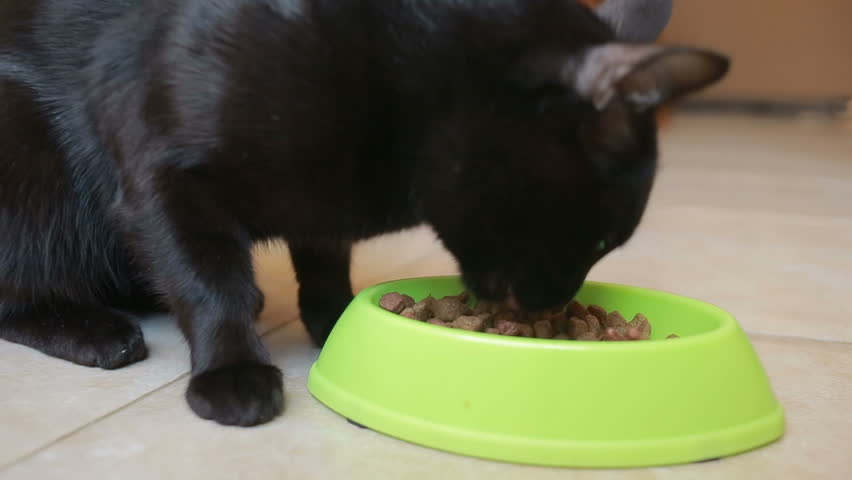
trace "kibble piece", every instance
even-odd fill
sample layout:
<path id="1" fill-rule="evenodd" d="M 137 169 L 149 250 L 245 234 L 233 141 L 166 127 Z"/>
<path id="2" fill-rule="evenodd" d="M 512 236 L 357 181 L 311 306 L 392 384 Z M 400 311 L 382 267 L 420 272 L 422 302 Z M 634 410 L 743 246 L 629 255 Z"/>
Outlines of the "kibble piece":
<path id="1" fill-rule="evenodd" d="M 631 341 L 642 340 L 640 331 L 636 328 L 627 328 L 622 331 L 614 328 L 609 328 L 605 330 L 602 340 L 611 341 Z"/>
<path id="2" fill-rule="evenodd" d="M 444 298 L 448 298 L 455 299 L 462 303 L 463 303 L 467 302 L 470 298 L 470 294 L 468 291 L 464 291 L 457 295 L 451 296 L 442 297 Z"/>
<path id="3" fill-rule="evenodd" d="M 589 313 L 587 309 L 581 304 L 575 300 L 573 300 L 567 304 L 567 313 L 571 316 L 576 317 L 581 319 L 586 317 Z"/>
<path id="4" fill-rule="evenodd" d="M 531 338 L 536 336 L 535 335 L 534 328 L 530 325 L 525 323 L 519 323 L 520 336 Z"/>
<path id="5" fill-rule="evenodd" d="M 473 331 L 483 331 L 485 327 L 484 319 L 476 316 L 460 316 L 452 321 L 450 325 L 455 328 Z"/>
<path id="6" fill-rule="evenodd" d="M 621 332 L 617 330 L 619 329 L 613 328 L 606 328 L 603 335 L 601 340 L 608 341 L 624 341 L 628 340 L 627 335 L 626 337 L 626 332 Z"/>
<path id="7" fill-rule="evenodd" d="M 421 301 L 422 302 L 415 303 L 414 308 L 418 315 L 417 319 L 427 319 L 433 317 L 435 317 L 434 312 L 434 306 L 437 300 L 430 296 Z"/>
<path id="8" fill-rule="evenodd" d="M 496 302 L 492 302 L 485 300 L 479 300 L 474 308 L 474 314 L 485 313 L 495 314 L 500 312 L 502 310 L 502 306 Z"/>
<path id="9" fill-rule="evenodd" d="M 601 340 L 598 334 L 592 333 L 594 332 L 589 331 L 582 334 L 577 337 L 576 336 L 576 340 L 581 341 L 599 341 Z"/>
<path id="10" fill-rule="evenodd" d="M 537 312 L 524 313 L 523 317 L 526 323 L 534 324 L 540 321 L 545 321 L 549 322 L 554 317 L 554 313 L 547 311 L 541 311 Z"/>
<path id="11" fill-rule="evenodd" d="M 585 333 L 589 332 L 589 326 L 586 321 L 580 318 L 576 317 L 571 317 L 569 320 L 569 327 L 568 332 L 569 336 L 576 339 L 577 338 Z"/>
<path id="12" fill-rule="evenodd" d="M 495 326 L 502 322 L 506 321 L 513 322 L 517 322 L 517 316 L 515 312 L 509 311 L 501 311 L 494 315 L 493 319 Z"/>
<path id="13" fill-rule="evenodd" d="M 588 313 L 596 317 L 602 325 L 604 323 L 608 314 L 607 310 L 600 306 L 592 304 L 587 307 Z"/>
<path id="14" fill-rule="evenodd" d="M 447 327 L 451 326 L 451 324 L 442 320 L 435 318 L 431 318 L 425 321 L 427 323 L 435 325 Z"/>
<path id="15" fill-rule="evenodd" d="M 632 331 L 634 329 L 638 331 L 639 339 L 642 340 L 646 340 L 650 339 L 651 333 L 651 325 L 647 318 L 643 314 L 637 313 L 632 320 L 629 325 Z"/>
<path id="16" fill-rule="evenodd" d="M 456 297 L 446 297 L 433 302 L 431 309 L 435 316 L 435 317 L 445 321 L 452 321 L 461 315 L 465 315 L 472 313 L 469 307 L 463 303 Z"/>
<path id="17" fill-rule="evenodd" d="M 590 315 L 585 316 L 585 321 L 588 325 L 589 329 L 589 332 L 597 336 L 599 336 L 602 330 L 602 328 L 599 319 L 594 315 Z"/>
<path id="18" fill-rule="evenodd" d="M 474 317 L 475 316 L 482 319 L 484 324 L 486 328 L 489 328 L 494 326 L 493 315 L 487 312 L 485 313 L 474 314 Z"/>
<path id="19" fill-rule="evenodd" d="M 434 305 L 437 300 L 433 296 L 429 295 L 419 302 L 418 302 L 414 305 L 418 305 L 418 304 L 423 306 L 430 311 L 431 311 Z"/>
<path id="20" fill-rule="evenodd" d="M 577 301 L 570 302 L 566 307 L 538 312 L 515 312 L 502 303 L 479 301 L 473 309 L 465 303 L 471 296 L 465 291 L 458 295 L 442 297 L 439 301 L 430 295 L 419 302 L 406 295 L 396 292 L 383 295 L 379 303 L 382 308 L 406 317 L 441 326 L 502 335 L 587 341 L 626 341 L 649 340 L 651 335 L 651 324 L 643 314 L 636 314 L 630 323 L 617 311 L 607 313 L 605 309 L 596 305 L 585 307 Z M 665 338 L 680 338 L 675 333 Z"/>
<path id="21" fill-rule="evenodd" d="M 425 321 L 435 316 L 428 307 L 428 301 L 422 301 L 416 303 L 412 306 L 404 309 L 400 314 L 401 315 L 410 318 L 422 321 Z"/>
<path id="22" fill-rule="evenodd" d="M 492 314 L 491 308 L 492 310 L 492 303 L 485 300 L 479 300 L 476 304 L 473 311 L 474 315 L 487 314 Z"/>
<path id="23" fill-rule="evenodd" d="M 570 327 L 570 323 L 568 318 L 564 313 L 557 316 L 552 319 L 553 329 L 556 334 L 568 334 Z"/>
<path id="24" fill-rule="evenodd" d="M 505 320 L 495 323 L 495 326 L 499 333 L 499 334 L 509 336 L 521 336 L 521 323 Z"/>
<path id="25" fill-rule="evenodd" d="M 540 338 L 553 338 L 553 328 L 552 323 L 548 320 L 539 320 L 533 324 L 533 328 L 535 333 L 535 337 Z"/>
<path id="26" fill-rule="evenodd" d="M 518 323 L 511 320 L 506 319 L 502 318 L 495 318 L 493 322 L 493 327 L 498 329 L 502 331 L 506 329 L 511 325 Z"/>
<path id="27" fill-rule="evenodd" d="M 635 341 L 636 340 L 642 340 L 641 335 L 642 335 L 638 328 L 632 327 L 628 329 L 626 334 L 627 340 Z"/>
<path id="28" fill-rule="evenodd" d="M 391 292 L 382 296 L 380 300 L 379 305 L 386 310 L 395 313 L 399 313 L 406 308 L 412 306 L 416 303 L 413 298 L 409 296 L 395 292 Z"/>
<path id="29" fill-rule="evenodd" d="M 665 338 L 667 339 L 674 339 L 681 338 L 676 334 L 670 334 L 670 335 Z"/>
<path id="30" fill-rule="evenodd" d="M 608 329 L 612 328 L 623 334 L 626 330 L 627 326 L 627 321 L 618 311 L 614 311 L 608 314 L 604 322 L 603 327 Z"/>

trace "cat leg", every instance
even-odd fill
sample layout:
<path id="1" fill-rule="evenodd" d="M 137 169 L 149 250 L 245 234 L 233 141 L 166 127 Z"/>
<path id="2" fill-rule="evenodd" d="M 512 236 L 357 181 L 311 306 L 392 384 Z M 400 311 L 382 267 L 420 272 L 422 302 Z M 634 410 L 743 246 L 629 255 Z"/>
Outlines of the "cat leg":
<path id="1" fill-rule="evenodd" d="M 39 104 L 37 92 L 25 82 L 6 74 L 0 76 L 0 218 L 0 338 L 28 346 L 50 355 L 83 365 L 113 369 L 141 360 L 148 355 L 143 336 L 135 319 L 121 310 L 104 307 L 97 294 L 109 289 L 110 279 L 115 279 L 119 268 L 111 262 L 113 248 L 94 202 L 81 201 L 78 192 L 85 187 L 75 185 L 65 165 L 65 154 L 53 134 L 45 109 Z"/>
<path id="2" fill-rule="evenodd" d="M 137 257 L 145 260 L 148 279 L 157 291 L 163 292 L 188 342 L 191 352 L 191 377 L 186 395 L 189 406 L 199 416 L 222 424 L 248 426 L 268 422 L 283 409 L 283 385 L 281 371 L 269 363 L 269 356 L 254 329 L 255 320 L 263 304 L 263 297 L 255 282 L 251 257 L 252 238 L 245 229 L 229 212 L 227 203 L 211 180 L 186 171 L 173 170 L 163 174 L 162 181 L 151 184 L 157 191 L 137 190 L 141 196 L 129 197 L 126 222 Z"/>
<path id="3" fill-rule="evenodd" d="M 347 242 L 290 243 L 290 253 L 299 285 L 298 295 L 301 318 L 313 342 L 318 346 L 323 346 L 337 320 L 353 298 L 350 276 L 351 244 Z"/>
<path id="4" fill-rule="evenodd" d="M 114 369 L 142 360 L 148 355 L 142 332 L 137 322 L 132 316 L 121 311 L 97 306 L 87 306 L 70 303 L 43 303 L 35 305 L 21 305 L 0 299 L 0 338 L 36 349 L 48 355 L 86 366 Z"/>

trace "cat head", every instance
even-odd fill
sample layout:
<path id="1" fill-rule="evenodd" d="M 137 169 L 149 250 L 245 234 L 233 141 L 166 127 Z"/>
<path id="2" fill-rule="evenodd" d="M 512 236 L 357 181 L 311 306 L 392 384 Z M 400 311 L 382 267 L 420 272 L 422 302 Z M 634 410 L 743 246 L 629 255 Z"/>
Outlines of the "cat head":
<path id="1" fill-rule="evenodd" d="M 466 285 L 479 297 L 498 301 L 513 296 L 524 309 L 549 309 L 573 297 L 594 264 L 630 238 L 640 221 L 655 177 L 657 153 L 655 113 L 659 107 L 720 80 L 728 70 L 728 60 L 716 52 L 690 47 L 670 47 L 651 44 L 668 21 L 672 2 L 659 0 L 608 0 L 595 12 L 589 41 L 571 39 L 561 46 L 550 40 L 529 46 L 503 73 L 489 72 L 493 80 L 480 88 L 457 92 L 451 112 L 442 120 L 428 146 L 431 170 L 424 173 L 424 215 L 458 262 Z"/>

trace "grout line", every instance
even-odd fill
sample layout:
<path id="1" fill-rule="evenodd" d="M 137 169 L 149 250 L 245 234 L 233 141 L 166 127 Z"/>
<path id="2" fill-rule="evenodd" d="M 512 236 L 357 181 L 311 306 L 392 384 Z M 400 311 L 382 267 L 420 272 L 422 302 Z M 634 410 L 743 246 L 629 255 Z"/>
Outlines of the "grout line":
<path id="1" fill-rule="evenodd" d="M 11 460 L 0 466 L 0 472 L 6 471 L 12 467 L 34 457 L 40 453 L 96 424 L 132 407 L 150 397 L 171 386 L 188 376 L 191 372 L 187 371 L 172 379 L 118 407 L 63 434 L 25 454 Z M 852 341 L 840 341 L 754 332 L 746 330 L 746 335 L 753 338 L 794 340 L 845 345 L 852 345 Z M 269 337 L 294 323 L 300 321 L 298 314 L 259 334 L 261 338 Z M 435 252 L 430 252 L 419 257 L 409 263 L 415 263 L 423 260 Z M 384 275 L 391 275 L 402 268 L 395 268 Z M 375 282 L 376 276 L 367 281 Z"/>
<path id="2" fill-rule="evenodd" d="M 776 210 L 772 210 L 767 207 L 741 207 L 726 205 L 703 203 L 699 200 L 693 201 L 682 201 L 677 205 L 650 204 L 648 211 L 651 215 L 664 213 L 689 213 L 698 209 L 703 213 L 719 216 L 734 217 L 742 217 L 758 215 L 765 219 L 799 227 L 821 226 L 826 225 L 844 227 L 852 226 L 852 220 L 842 215 L 780 212 Z"/>
<path id="3" fill-rule="evenodd" d="M 794 336 L 777 334 L 754 332 L 747 330 L 745 332 L 748 337 L 767 339 L 790 340 L 807 341 L 812 342 L 852 346 L 852 341 L 840 340 L 831 340 L 815 338 Z"/>
<path id="4" fill-rule="evenodd" d="M 187 371 L 121 406 L 67 432 L 25 454 L 11 460 L 0 467 L 0 474 L 14 466 L 32 458 L 44 451 L 96 424 L 125 410 L 162 391 L 188 376 L 190 372 Z M 852 345 L 852 341 L 839 341 L 784 335 L 762 333 L 746 331 L 747 336 L 755 338 L 795 340 L 846 345 Z M 299 319 L 298 314 L 292 318 L 279 324 L 259 335 L 261 338 L 269 336 L 289 326 Z"/>
<path id="5" fill-rule="evenodd" d="M 749 116 L 787 118 L 797 118 L 803 114 L 816 114 L 831 118 L 841 117 L 849 111 L 851 102 L 848 96 L 834 96 L 810 99 L 791 99 L 751 97 L 745 98 L 714 98 L 686 100 L 674 110 L 679 113 L 733 113 Z"/>
<path id="6" fill-rule="evenodd" d="M 96 424 L 131 407 L 153 395 L 173 385 L 191 373 L 186 371 L 176 377 L 137 397 L 124 404 L 70 430 L 25 454 L 11 460 L 0 466 L 0 473 L 7 470 L 15 465 L 30 459 L 42 452 Z M 396 272 L 401 271 L 409 265 L 423 260 L 434 252 L 430 251 L 415 258 L 410 262 L 379 275 L 371 275 L 365 282 L 370 285 L 376 282 L 384 275 L 392 275 Z M 266 338 L 298 321 L 301 315 L 297 314 L 275 325 L 270 329 L 258 334 L 259 338 Z"/>
<path id="7" fill-rule="evenodd" d="M 15 465 L 32 458 L 43 451 L 95 424 L 113 415 L 126 409 L 140 401 L 155 394 L 185 377 L 190 373 L 185 372 L 173 379 L 149 391 L 125 404 L 98 417 L 63 434 L 25 454 L 14 459 L 4 465 L 0 466 L 0 473 L 10 468 Z"/>
<path id="8" fill-rule="evenodd" d="M 297 314 L 288 320 L 276 325 L 268 330 L 259 335 L 260 338 L 264 338 L 283 329 L 300 320 L 300 315 Z"/>
<path id="9" fill-rule="evenodd" d="M 174 378 L 139 396 L 120 406 L 66 432 L 29 452 L 11 460 L 0 466 L 0 473 L 9 469 L 15 465 L 30 459 L 42 452 L 96 424 L 113 416 L 137 404 L 151 396 L 173 385 L 189 375 L 190 371 L 185 371 Z M 280 330 L 289 326 L 299 319 L 298 315 L 288 320 L 281 323 L 258 335 L 262 338 L 266 337 Z"/>
<path id="10" fill-rule="evenodd" d="M 153 395 L 173 385 L 189 375 L 190 371 L 186 371 L 172 379 L 114 409 L 107 412 L 72 429 L 28 452 L 7 462 L 0 466 L 0 472 L 6 471 L 15 465 L 31 459 L 40 453 L 77 434 L 88 428 L 97 424 L 135 405 Z M 371 275 L 365 280 L 369 286 L 384 277 L 391 276 L 400 272 L 410 265 L 424 260 L 435 253 L 436 249 L 429 249 L 405 264 L 389 270 L 381 274 Z M 258 333 L 259 338 L 266 338 L 299 321 L 301 315 L 297 314 L 275 325 L 268 330 Z"/>

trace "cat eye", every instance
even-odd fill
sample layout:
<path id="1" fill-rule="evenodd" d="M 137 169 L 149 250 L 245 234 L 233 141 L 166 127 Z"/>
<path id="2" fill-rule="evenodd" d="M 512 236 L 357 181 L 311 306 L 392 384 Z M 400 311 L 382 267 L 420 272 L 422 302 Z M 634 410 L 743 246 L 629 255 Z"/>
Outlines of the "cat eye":
<path id="1" fill-rule="evenodd" d="M 605 249 L 606 251 L 607 244 L 606 240 L 602 240 L 596 245 L 595 250 L 598 252 L 603 252 Z"/>

